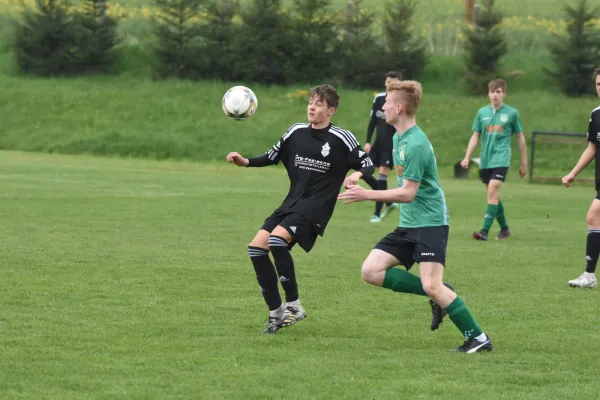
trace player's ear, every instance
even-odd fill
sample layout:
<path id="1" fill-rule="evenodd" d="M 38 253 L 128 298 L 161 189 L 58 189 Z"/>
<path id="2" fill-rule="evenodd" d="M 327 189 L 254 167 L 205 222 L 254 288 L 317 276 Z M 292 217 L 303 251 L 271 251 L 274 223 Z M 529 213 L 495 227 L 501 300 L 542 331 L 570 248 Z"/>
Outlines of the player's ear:
<path id="1" fill-rule="evenodd" d="M 335 107 L 331 107 L 329 108 L 328 109 L 328 116 L 332 116 L 335 113 L 336 109 Z"/>

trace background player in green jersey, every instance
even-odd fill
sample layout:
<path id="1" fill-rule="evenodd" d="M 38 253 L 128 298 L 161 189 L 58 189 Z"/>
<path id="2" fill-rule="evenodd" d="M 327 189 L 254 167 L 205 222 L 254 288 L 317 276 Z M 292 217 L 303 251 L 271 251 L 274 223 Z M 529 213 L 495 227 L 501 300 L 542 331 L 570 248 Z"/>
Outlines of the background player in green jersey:
<path id="1" fill-rule="evenodd" d="M 488 84 L 488 96 L 490 100 L 490 105 L 480 108 L 475 117 L 472 128 L 473 134 L 468 144 L 465 156 L 461 163 L 462 168 L 468 168 L 471 156 L 479 141 L 480 136 L 482 140 L 480 162 L 480 178 L 487 188 L 487 206 L 482 229 L 473 233 L 473 237 L 477 240 L 487 240 L 489 231 L 495 219 L 497 219 L 501 229 L 496 239 L 507 239 L 510 235 L 503 204 L 500 200 L 500 189 L 506 177 L 511 161 L 511 136 L 516 135 L 521 157 L 521 162 L 519 173 L 522 179 L 527 173 L 527 162 L 526 143 L 519 114 L 516 109 L 504 104 L 504 99 L 506 95 L 506 82 L 501 79 L 495 79 Z"/>
<path id="2" fill-rule="evenodd" d="M 422 94 L 421 84 L 415 81 L 404 81 L 390 86 L 383 109 L 388 123 L 396 128 L 393 151 L 395 170 L 399 188 L 387 190 L 368 190 L 356 185 L 350 185 L 337 198 L 347 203 L 365 200 L 406 203 L 401 206 L 399 226 L 376 245 L 362 265 L 362 278 L 368 283 L 398 292 L 429 296 L 434 302 L 436 308 L 446 313 L 467 340 L 456 351 L 468 353 L 493 350 L 491 341 L 476 322 L 463 300 L 452 290 L 443 283 L 443 275 L 449 228 L 448 213 L 444 193 L 440 185 L 433 147 L 424 133 L 416 124 L 416 115 Z M 408 272 L 415 262 L 420 263 L 420 278 Z M 392 267 L 403 264 L 407 271 Z"/>

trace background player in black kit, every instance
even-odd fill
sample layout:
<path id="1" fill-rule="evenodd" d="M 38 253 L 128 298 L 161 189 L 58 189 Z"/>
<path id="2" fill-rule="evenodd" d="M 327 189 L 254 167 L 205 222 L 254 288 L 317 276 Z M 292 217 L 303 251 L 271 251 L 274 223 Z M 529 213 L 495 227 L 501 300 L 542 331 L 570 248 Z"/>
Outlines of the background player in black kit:
<path id="1" fill-rule="evenodd" d="M 308 253 L 313 247 L 318 235 L 322 236 L 333 212 L 341 185 L 353 185 L 364 175 L 371 175 L 375 170 L 367 153 L 363 151 L 352 133 L 331 124 L 330 120 L 339 105 L 339 97 L 335 88 L 329 85 L 322 85 L 311 89 L 307 110 L 308 123 L 295 123 L 268 152 L 260 156 L 248 159 L 233 151 L 226 156 L 228 162 L 247 167 L 262 167 L 283 162 L 290 180 L 290 189 L 283 202 L 264 223 L 248 247 L 248 251 L 255 270 L 258 282 L 269 311 L 267 327 L 262 333 L 276 333 L 280 328 L 294 324 L 306 316 L 299 299 L 293 259 L 289 251 L 297 243 Z M 277 282 L 278 276 L 286 296 L 286 304 L 282 303 Z M 275 267 L 268 256 L 271 250 L 275 263 Z M 346 177 L 350 168 L 358 171 Z"/>
<path id="2" fill-rule="evenodd" d="M 595 159 L 595 187 L 597 194 L 590 207 L 587 214 L 587 219 L 588 231 L 586 249 L 586 269 L 578 278 L 568 281 L 569 285 L 573 287 L 584 287 L 595 288 L 597 284 L 595 272 L 600 252 L 600 154 L 598 151 L 598 142 L 600 142 L 600 106 L 593 110 L 590 118 L 587 136 L 588 146 L 584 151 L 576 165 L 569 174 L 562 178 L 563 184 L 568 188 L 579 174 L 591 161 Z M 593 75 L 598 96 L 600 96 L 600 67 L 595 70 Z"/>
<path id="3" fill-rule="evenodd" d="M 393 147 L 393 137 L 395 130 L 393 126 L 389 125 L 386 121 L 382 108 L 385 101 L 388 86 L 392 83 L 399 83 L 403 78 L 401 72 L 391 71 L 385 74 L 385 83 L 386 91 L 376 95 L 373 101 L 367 133 L 365 146 L 365 150 L 369 155 L 374 164 L 379 169 L 377 180 L 373 178 L 362 178 L 375 190 L 387 190 L 387 177 L 393 165 L 393 159 L 392 155 Z M 371 217 L 370 222 L 377 223 L 387 216 L 390 211 L 399 207 L 397 203 L 386 203 L 385 209 L 382 202 L 376 202 L 374 215 Z M 370 145 L 375 127 L 377 132 L 374 144 Z"/>

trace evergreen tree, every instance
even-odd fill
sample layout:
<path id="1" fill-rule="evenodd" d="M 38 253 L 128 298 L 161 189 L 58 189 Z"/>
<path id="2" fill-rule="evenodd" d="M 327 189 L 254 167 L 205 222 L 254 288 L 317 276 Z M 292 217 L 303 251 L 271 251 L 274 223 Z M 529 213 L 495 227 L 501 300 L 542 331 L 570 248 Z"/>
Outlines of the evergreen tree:
<path id="1" fill-rule="evenodd" d="M 417 79 L 426 66 L 428 59 L 425 42 L 422 38 L 413 36 L 412 27 L 412 19 L 416 5 L 416 0 L 395 0 L 386 2 L 385 13 L 383 21 L 383 27 L 387 56 L 387 62 L 384 71 L 391 70 L 402 71 L 405 79 Z"/>
<path id="2" fill-rule="evenodd" d="M 117 27 L 117 19 L 106 16 L 106 0 L 86 0 L 83 4 L 83 12 L 77 15 L 78 21 L 79 39 L 79 51 L 76 53 L 80 63 L 80 70 L 87 72 L 93 71 L 102 72 L 110 72 L 113 68 L 116 58 L 115 46 L 118 44 Z"/>
<path id="3" fill-rule="evenodd" d="M 70 3 L 66 0 L 36 0 L 34 7 L 25 8 L 22 20 L 16 23 L 14 48 L 17 66 L 22 72 L 45 76 L 54 76 L 75 73 L 80 59 L 77 55 L 78 45 L 78 32 L 75 19 L 70 11 Z"/>
<path id="4" fill-rule="evenodd" d="M 233 78 L 241 81 L 271 84 L 279 84 L 286 83 L 286 71 L 290 70 L 293 54 L 293 45 L 290 33 L 290 18 L 282 9 L 281 0 L 252 0 L 241 14 L 242 22 L 232 41 L 232 54 L 236 57 L 233 61 Z"/>
<path id="5" fill-rule="evenodd" d="M 231 0 L 213 0 L 208 4 L 207 11 L 207 22 L 202 28 L 201 34 L 203 39 L 203 54 L 207 56 L 202 58 L 203 62 L 201 68 L 204 77 L 219 78 L 225 80 L 231 80 L 233 76 L 233 67 L 236 56 L 232 48 L 232 41 L 237 33 L 238 28 L 233 22 L 233 18 L 235 14 L 235 10 L 239 8 L 239 3 Z"/>
<path id="6" fill-rule="evenodd" d="M 201 13 L 205 0 L 153 0 L 159 11 L 153 21 L 158 41 L 154 48 L 157 63 L 155 67 L 155 76 L 159 78 L 167 78 L 171 77 L 195 79 L 201 78 L 202 62 L 202 34 L 199 21 Z"/>
<path id="7" fill-rule="evenodd" d="M 337 26 L 335 16 L 329 9 L 332 0 L 293 0 L 291 28 L 289 33 L 292 37 L 293 62 L 288 71 L 288 81 L 299 82 L 317 83 L 332 78 L 336 72 L 336 64 L 340 57 L 340 43 L 336 30 Z"/>
<path id="8" fill-rule="evenodd" d="M 487 92 L 487 85 L 489 81 L 499 76 L 501 58 L 506 54 L 508 50 L 504 33 L 500 26 L 503 19 L 502 13 L 495 9 L 493 0 L 488 0 L 486 5 L 482 7 L 475 17 L 475 24 L 464 29 L 466 40 L 464 44 L 466 69 L 465 80 L 468 89 L 471 93 L 480 95 Z"/>
<path id="9" fill-rule="evenodd" d="M 567 18 L 567 34 L 560 36 L 556 35 L 553 42 L 549 46 L 554 63 L 554 70 L 545 70 L 555 78 L 561 89 L 567 96 L 577 96 L 595 92 L 594 87 L 590 82 L 590 77 L 595 67 L 600 66 L 600 31 L 591 25 L 592 20 L 600 17 L 598 8 L 590 9 L 586 0 L 579 0 L 576 6 L 565 6 L 564 11 Z"/>

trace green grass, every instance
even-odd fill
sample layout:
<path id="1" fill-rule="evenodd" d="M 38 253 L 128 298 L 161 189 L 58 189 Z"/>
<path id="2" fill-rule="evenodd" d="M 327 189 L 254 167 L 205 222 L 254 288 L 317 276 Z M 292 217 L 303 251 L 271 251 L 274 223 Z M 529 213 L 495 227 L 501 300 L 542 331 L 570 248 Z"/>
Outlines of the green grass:
<path id="1" fill-rule="evenodd" d="M 438 332 L 429 332 L 429 306 L 423 297 L 397 294 L 361 283 L 359 266 L 374 244 L 394 227 L 397 213 L 378 226 L 367 223 L 373 204 L 339 205 L 327 231 L 309 255 L 294 249 L 301 296 L 310 317 L 276 336 L 260 336 L 265 310 L 245 248 L 266 216 L 282 201 L 288 181 L 282 168 L 242 169 L 223 163 L 163 162 L 0 152 L 2 273 L 0 354 L 0 398 L 5 399 L 161 399 L 190 398 L 213 399 L 386 399 L 399 398 L 454 399 L 596 399 L 600 385 L 595 377 L 597 360 L 592 344 L 600 341 L 600 325 L 597 318 L 597 290 L 574 290 L 565 283 L 583 271 L 585 243 L 585 214 L 595 192 L 589 187 L 566 188 L 518 183 L 513 173 L 501 193 L 513 235 L 507 242 L 474 242 L 469 235 L 480 226 L 485 206 L 482 185 L 474 179 L 459 181 L 442 178 L 451 214 L 451 225 L 446 274 L 495 343 L 494 353 L 469 356 L 445 352 L 461 342 L 461 335 L 447 319 Z"/>
<path id="2" fill-rule="evenodd" d="M 154 82 L 146 79 L 125 76 L 100 78 L 56 79 L 28 79 L 6 76 L 1 78 L 0 106 L 4 110 L 0 140 L 0 149 L 6 149 L 75 154 L 119 155 L 128 157 L 173 158 L 196 160 L 222 160 L 228 151 L 238 151 L 247 156 L 262 154 L 294 123 L 306 119 L 306 99 L 304 95 L 288 98 L 288 94 L 295 95 L 298 87 L 289 88 L 252 86 L 259 99 L 258 112 L 251 120 L 238 122 L 226 118 L 221 109 L 221 97 L 231 83 L 171 81 Z M 424 81 L 424 95 L 418 121 L 435 146 L 439 163 L 443 167 L 449 167 L 462 157 L 471 133 L 471 126 L 476 110 L 487 103 L 487 97 L 468 97 L 453 89 L 440 85 L 433 75 Z M 519 109 L 527 136 L 533 130 L 585 132 L 590 111 L 598 105 L 598 99 L 593 97 L 573 99 L 520 87 L 520 81 L 516 77 L 509 85 L 507 103 Z M 358 91 L 340 87 L 341 105 L 332 122 L 353 132 L 363 142 L 373 95 L 372 91 Z M 548 146 L 538 153 L 541 168 L 564 172 L 573 166 L 586 144 L 582 139 L 581 145 L 573 146 L 567 151 L 559 145 Z M 512 160 L 519 161 L 516 153 Z"/>

